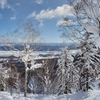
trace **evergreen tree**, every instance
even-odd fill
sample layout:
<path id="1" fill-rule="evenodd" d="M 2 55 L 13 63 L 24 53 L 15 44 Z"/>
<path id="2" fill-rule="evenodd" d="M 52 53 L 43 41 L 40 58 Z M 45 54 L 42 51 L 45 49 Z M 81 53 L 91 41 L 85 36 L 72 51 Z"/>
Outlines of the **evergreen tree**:
<path id="1" fill-rule="evenodd" d="M 89 89 L 90 87 L 92 90 L 92 81 L 96 79 L 98 73 L 98 69 L 100 62 L 100 55 L 98 55 L 97 49 L 93 48 L 94 46 L 94 44 L 91 40 L 90 42 L 90 37 L 89 33 L 86 33 L 85 36 L 85 38 L 83 42 L 82 40 L 79 46 L 79 47 L 81 50 L 81 51 L 77 56 L 75 59 L 76 59 L 75 63 L 74 64 L 76 69 L 77 69 L 79 76 L 79 90 L 83 90 L 85 91 Z"/>
<path id="2" fill-rule="evenodd" d="M 76 72 L 73 65 L 73 57 L 71 56 L 70 49 L 69 51 L 67 46 L 66 48 L 63 49 L 61 55 L 61 56 L 58 61 L 58 66 L 59 66 L 57 70 L 57 92 L 58 94 L 71 93 L 73 88 L 74 88 L 74 84 L 76 76 L 75 78 L 75 72 Z"/>

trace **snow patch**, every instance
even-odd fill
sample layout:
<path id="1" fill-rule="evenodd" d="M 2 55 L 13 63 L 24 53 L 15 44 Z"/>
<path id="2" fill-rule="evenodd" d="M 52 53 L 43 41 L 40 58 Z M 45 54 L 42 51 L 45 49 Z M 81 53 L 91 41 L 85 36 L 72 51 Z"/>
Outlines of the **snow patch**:
<path id="1" fill-rule="evenodd" d="M 22 96 L 24 95 L 23 94 L 19 94 L 21 95 L 17 97 L 18 96 L 12 96 L 14 97 L 10 96 L 10 94 L 6 92 L 0 92 L 0 100 L 100 100 L 100 90 L 91 90 L 87 92 L 83 92 L 81 91 L 77 93 L 71 94 L 67 94 L 56 96 L 58 95 L 52 95 L 38 94 L 28 94 L 26 98 Z"/>

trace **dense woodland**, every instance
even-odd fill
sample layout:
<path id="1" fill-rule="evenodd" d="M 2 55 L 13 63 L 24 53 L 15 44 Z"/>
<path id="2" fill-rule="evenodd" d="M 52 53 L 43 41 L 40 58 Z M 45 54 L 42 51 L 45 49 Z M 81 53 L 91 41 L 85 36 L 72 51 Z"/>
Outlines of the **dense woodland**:
<path id="1" fill-rule="evenodd" d="M 72 93 L 82 91 L 86 91 L 90 90 L 99 89 L 100 87 L 100 48 L 99 50 L 100 44 L 100 0 L 74 0 L 69 0 L 69 3 L 72 7 L 73 16 L 63 18 L 61 25 L 62 30 L 63 34 L 61 35 L 67 39 L 65 40 L 69 39 L 74 41 L 75 42 L 77 41 L 79 45 L 77 46 L 76 53 L 72 53 L 70 49 L 67 47 L 63 48 L 59 57 L 55 58 L 42 59 L 41 61 L 38 60 L 36 61 L 32 58 L 31 53 L 34 52 L 32 45 L 30 47 L 30 43 L 34 42 L 37 37 L 39 36 L 38 32 L 33 30 L 32 24 L 28 22 L 28 23 L 25 24 L 21 23 L 21 27 L 26 34 L 24 34 L 21 38 L 23 41 L 23 45 L 24 49 L 21 51 L 17 50 L 19 53 L 15 55 L 17 55 L 17 59 L 16 61 L 12 60 L 6 60 L 6 62 L 3 61 L 3 65 L 1 70 L 0 71 L 0 86 L 1 90 L 6 91 L 10 91 L 11 95 L 15 91 L 19 94 L 20 92 L 24 92 L 24 96 L 26 97 L 27 95 L 27 91 L 28 93 L 39 94 L 58 94 L 56 95 Z M 17 29 L 14 33 L 20 33 Z M 25 40 L 25 38 L 27 34 L 27 38 Z"/>

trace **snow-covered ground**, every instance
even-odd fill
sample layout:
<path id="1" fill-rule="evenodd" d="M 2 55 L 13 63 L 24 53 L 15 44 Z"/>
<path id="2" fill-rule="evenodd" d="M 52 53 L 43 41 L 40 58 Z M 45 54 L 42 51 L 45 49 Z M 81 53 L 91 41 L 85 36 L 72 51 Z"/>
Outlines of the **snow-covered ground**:
<path id="1" fill-rule="evenodd" d="M 6 92 L 0 92 L 0 100 L 14 100 L 12 96 L 10 96 L 10 94 Z"/>
<path id="2" fill-rule="evenodd" d="M 61 52 L 59 51 L 36 51 L 32 53 L 31 54 L 32 57 L 33 55 L 34 59 L 38 59 L 36 58 L 40 59 L 44 57 L 41 56 L 46 56 L 44 58 L 50 57 L 56 55 L 57 55 Z M 13 56 L 11 55 L 15 56 L 17 56 L 22 53 L 18 51 L 0 51 L 0 56 L 6 57 L 9 56 Z"/>
<path id="3" fill-rule="evenodd" d="M 81 92 L 73 94 L 63 95 L 58 96 L 54 95 L 44 95 L 40 94 L 42 95 L 38 94 L 28 94 L 26 98 L 22 96 L 24 95 L 22 94 L 20 94 L 20 96 L 13 95 L 13 98 L 12 95 L 11 97 L 9 93 L 5 92 L 0 92 L 0 100 L 100 100 L 100 90 L 92 90 L 88 92 Z"/>
<path id="4" fill-rule="evenodd" d="M 36 51 L 32 53 L 31 52 L 31 56 L 35 59 L 40 59 L 45 58 L 43 59 L 48 58 L 52 58 L 50 57 L 54 58 L 52 57 L 58 57 L 61 52 L 62 51 Z M 9 56 L 13 56 L 11 55 L 18 56 L 20 52 L 18 51 L 0 51 L 0 56 L 7 56 L 5 57 Z M 72 53 L 75 53 L 77 51 L 75 50 L 71 50 Z"/>

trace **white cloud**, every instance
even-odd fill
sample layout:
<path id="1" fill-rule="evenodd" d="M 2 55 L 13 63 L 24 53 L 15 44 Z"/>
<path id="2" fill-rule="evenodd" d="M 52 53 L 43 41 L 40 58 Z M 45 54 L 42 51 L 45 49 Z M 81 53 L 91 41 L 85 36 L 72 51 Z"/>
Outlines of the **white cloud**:
<path id="1" fill-rule="evenodd" d="M 35 2 L 38 4 L 42 4 L 43 2 L 43 0 L 36 0 Z"/>
<path id="2" fill-rule="evenodd" d="M 8 0 L 0 0 L 0 8 L 3 9 L 7 8 L 13 10 L 15 9 L 6 1 Z"/>
<path id="3" fill-rule="evenodd" d="M 36 12 L 35 11 L 31 13 L 27 18 L 35 17 L 36 16 Z"/>
<path id="4" fill-rule="evenodd" d="M 15 3 L 16 6 L 20 6 L 22 4 L 19 3 Z"/>
<path id="5" fill-rule="evenodd" d="M 8 0 L 0 0 L 0 8 L 4 9 L 5 8 L 10 8 L 10 6 L 7 1 Z"/>
<path id="6" fill-rule="evenodd" d="M 52 10 L 49 9 L 45 10 L 41 10 L 40 13 L 36 14 L 36 12 L 35 11 L 28 16 L 27 18 L 31 18 L 32 17 L 38 20 L 49 19 L 50 19 L 54 18 L 59 17 L 72 16 L 71 9 L 73 8 L 69 5 L 65 4 L 66 5 L 59 6 L 55 9 L 50 9 Z"/>
<path id="7" fill-rule="evenodd" d="M 14 16 L 9 19 L 14 20 L 16 19 L 16 18 L 15 14 Z"/>
<path id="8" fill-rule="evenodd" d="M 72 6 L 65 4 L 61 6 L 59 6 L 55 9 L 52 9 L 42 10 L 37 14 L 34 10 L 29 16 L 28 14 L 27 18 L 34 18 L 39 21 L 40 21 L 40 25 L 42 28 L 43 24 L 43 20 L 48 19 L 59 18 L 69 16 L 73 16 L 72 11 Z M 60 21 L 56 23 L 58 24 L 56 25 L 60 25 L 62 22 L 62 21 Z"/>
<path id="9" fill-rule="evenodd" d="M 1 13 L 0 15 L 0 19 L 3 17 Z"/>

